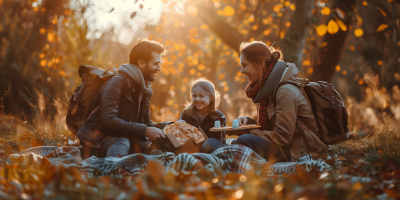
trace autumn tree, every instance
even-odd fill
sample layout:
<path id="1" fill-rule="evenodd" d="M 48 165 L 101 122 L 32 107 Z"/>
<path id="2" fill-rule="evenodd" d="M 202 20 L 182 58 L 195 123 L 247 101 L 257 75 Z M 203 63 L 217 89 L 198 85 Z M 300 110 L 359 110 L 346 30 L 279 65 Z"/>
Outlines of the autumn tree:
<path id="1" fill-rule="evenodd" d="M 322 44 L 315 59 L 315 63 L 313 65 L 313 72 L 310 78 L 313 81 L 323 81 L 330 82 L 334 74 L 336 65 L 338 64 L 341 58 L 342 54 L 342 50 L 344 46 L 349 30 L 348 28 L 352 21 L 354 14 L 356 0 L 347 0 L 345 1 L 335 1 L 332 5 L 332 9 L 336 9 L 336 12 L 330 15 L 327 20 L 327 25 L 323 24 L 317 27 L 317 31 L 326 32 L 326 31 L 322 29 L 326 29 L 329 34 L 325 34 Z M 321 35 L 323 33 L 318 33 Z"/>
<path id="2" fill-rule="evenodd" d="M 0 28 L 0 54 L 1 58 L 0 67 L 2 71 L 0 74 L 0 91 L 1 105 L 0 110 L 7 114 L 18 116 L 23 119 L 32 119 L 36 113 L 42 107 L 37 107 L 38 94 L 42 94 L 50 99 L 56 98 L 60 94 L 58 89 L 63 89 L 63 80 L 58 78 L 58 72 L 62 59 L 58 53 L 54 44 L 58 39 L 57 35 L 58 25 L 70 14 L 68 8 L 68 0 L 44 0 L 39 3 L 34 0 L 19 1 L 5 0 L 0 2 L 1 21 Z M 56 110 L 50 103 L 42 105 L 50 110 L 46 115 L 54 116 Z"/>

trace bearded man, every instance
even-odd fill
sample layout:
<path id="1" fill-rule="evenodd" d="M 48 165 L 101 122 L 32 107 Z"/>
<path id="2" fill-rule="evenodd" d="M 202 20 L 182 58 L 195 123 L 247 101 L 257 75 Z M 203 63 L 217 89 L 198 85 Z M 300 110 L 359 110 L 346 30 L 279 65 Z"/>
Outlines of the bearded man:
<path id="1" fill-rule="evenodd" d="M 83 142 L 84 151 L 83 149 L 84 159 L 91 156 L 102 157 L 106 157 L 131 154 L 132 153 L 151 153 L 150 144 L 164 138 L 162 129 L 171 122 L 155 123 L 150 119 L 150 102 L 153 92 L 150 84 L 155 80 L 156 74 L 161 71 L 161 56 L 166 55 L 166 50 L 164 46 L 158 42 L 145 39 L 139 39 L 132 49 L 129 55 L 129 63 L 121 65 L 118 70 L 118 75 L 111 78 L 108 82 L 104 84 L 96 95 L 91 107 L 101 106 L 89 118 L 82 127 L 80 131 L 89 130 L 85 135 L 93 138 L 94 134 L 97 141 L 91 142 L 95 145 L 86 145 Z"/>

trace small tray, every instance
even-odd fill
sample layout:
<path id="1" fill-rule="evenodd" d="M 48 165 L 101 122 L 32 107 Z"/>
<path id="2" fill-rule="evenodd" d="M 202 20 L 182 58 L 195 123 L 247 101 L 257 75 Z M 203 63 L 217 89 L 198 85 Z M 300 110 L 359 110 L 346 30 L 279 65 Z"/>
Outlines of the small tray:
<path id="1" fill-rule="evenodd" d="M 262 126 L 258 126 L 256 127 L 241 128 L 229 129 L 224 129 L 212 130 L 210 129 L 211 132 L 216 132 L 227 131 L 231 132 L 236 131 L 244 131 L 249 130 L 258 129 Z"/>

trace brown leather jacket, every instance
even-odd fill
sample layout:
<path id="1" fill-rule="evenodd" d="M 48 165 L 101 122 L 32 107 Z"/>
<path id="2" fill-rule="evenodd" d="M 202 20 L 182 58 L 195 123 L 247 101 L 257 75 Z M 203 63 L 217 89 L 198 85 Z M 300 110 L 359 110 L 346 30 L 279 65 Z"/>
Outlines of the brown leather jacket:
<path id="1" fill-rule="evenodd" d="M 272 125 L 272 131 L 268 131 L 252 130 L 251 133 L 252 134 L 273 142 L 279 145 L 290 149 L 291 159 L 289 159 L 293 162 L 306 155 L 311 154 L 314 159 L 323 158 L 327 157 L 327 146 L 310 130 L 306 127 L 312 127 L 318 131 L 318 127 L 310 106 L 307 99 L 303 94 L 300 88 L 289 84 L 281 85 L 276 92 L 276 108 L 271 100 L 267 107 L 267 113 Z M 280 83 L 288 80 L 299 83 L 307 84 L 306 79 L 297 78 L 293 77 L 298 71 L 295 65 L 289 64 L 282 77 Z M 301 122 L 297 119 L 301 117 L 302 118 Z"/>
<path id="2" fill-rule="evenodd" d="M 81 141 L 81 142 L 94 148 L 100 148 L 102 143 L 109 137 L 124 137 L 130 139 L 131 141 L 136 140 L 140 142 L 147 141 L 145 135 L 147 127 L 154 127 L 162 129 L 172 122 L 166 122 L 156 123 L 151 120 L 150 115 L 150 101 L 152 94 L 142 96 L 141 101 L 138 99 L 140 87 L 134 80 L 124 73 L 120 73 L 112 78 L 100 88 L 100 90 L 95 96 L 91 106 L 91 110 L 100 105 L 100 107 L 83 123 L 82 128 L 78 131 L 77 136 Z"/>

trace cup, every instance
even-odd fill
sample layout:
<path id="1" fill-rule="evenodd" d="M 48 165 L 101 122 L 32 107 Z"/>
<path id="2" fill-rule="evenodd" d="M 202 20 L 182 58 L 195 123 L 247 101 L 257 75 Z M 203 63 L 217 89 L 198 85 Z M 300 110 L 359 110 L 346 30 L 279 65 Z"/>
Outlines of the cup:
<path id="1" fill-rule="evenodd" d="M 236 129 L 239 128 L 239 123 L 237 119 L 235 119 L 234 121 L 233 119 L 232 128 Z"/>
<path id="2" fill-rule="evenodd" d="M 214 126 L 216 128 L 220 128 L 221 126 L 221 125 L 220 121 L 216 120 L 218 121 L 215 121 Z"/>

